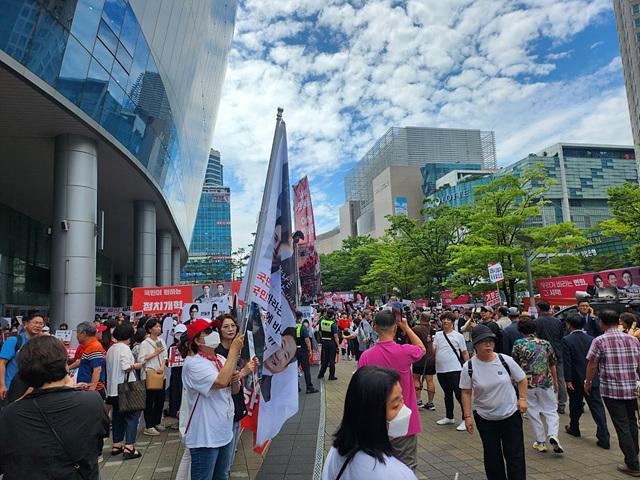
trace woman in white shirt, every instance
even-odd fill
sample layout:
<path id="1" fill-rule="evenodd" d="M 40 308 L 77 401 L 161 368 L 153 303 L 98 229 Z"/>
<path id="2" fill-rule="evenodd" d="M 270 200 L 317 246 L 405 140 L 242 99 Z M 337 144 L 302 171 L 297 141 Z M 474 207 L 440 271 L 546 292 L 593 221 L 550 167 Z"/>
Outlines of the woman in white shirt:
<path id="1" fill-rule="evenodd" d="M 162 328 L 161 324 L 158 320 L 152 319 L 145 323 L 144 328 L 148 335 L 140 344 L 137 355 L 138 362 L 144 364 L 141 373 L 141 379 L 145 380 L 147 375 L 147 371 L 154 371 L 164 376 L 165 364 L 167 356 L 167 347 L 165 341 L 161 338 Z M 161 389 L 146 390 L 146 406 L 144 412 L 145 423 L 146 427 L 143 434 L 151 436 L 158 436 L 165 428 L 161 423 L 163 409 L 165 397 L 164 383 Z"/>
<path id="2" fill-rule="evenodd" d="M 444 425 L 455 424 L 454 413 L 454 404 L 453 400 L 454 394 L 459 403 L 461 400 L 459 384 L 462 365 L 469 357 L 466 344 L 463 335 L 454 330 L 454 322 L 455 318 L 452 312 L 445 312 L 440 317 L 442 324 L 443 330 L 436 333 L 434 340 L 437 379 L 443 390 L 446 414 L 444 418 L 435 422 L 439 425 Z M 459 431 L 465 431 L 465 424 L 462 420 L 456 429 Z"/>
<path id="3" fill-rule="evenodd" d="M 244 339 L 244 335 L 239 335 L 232 341 L 227 359 L 215 353 L 215 349 L 220 343 L 220 335 L 214 331 L 210 321 L 203 319 L 199 319 L 188 325 L 186 335 L 189 349 L 194 354 L 185 358 L 182 374 L 183 385 L 187 395 L 183 398 L 190 413 L 185 429 L 184 442 L 190 453 L 191 459 L 191 480 L 227 480 L 231 460 L 233 456 L 233 428 L 234 408 L 232 392 L 237 393 L 240 389 L 239 379 L 241 374 L 235 370 Z"/>
<path id="4" fill-rule="evenodd" d="M 358 369 L 352 377 L 346 394 L 344 414 L 323 468 L 322 480 L 388 480 L 415 480 L 416 477 L 410 468 L 394 457 L 389 437 L 405 436 L 408 430 L 411 411 L 403 402 L 399 375 L 396 371 L 376 366 L 366 366 Z"/>
<path id="5" fill-rule="evenodd" d="M 487 478 L 493 479 L 526 480 L 526 475 L 523 430 L 521 413 L 527 412 L 527 378 L 520 366 L 508 355 L 496 354 L 494 350 L 496 337 L 486 325 L 477 325 L 472 332 L 472 339 L 476 355 L 463 366 L 460 380 L 465 426 L 469 433 L 473 432 L 474 418 L 483 444 L 484 456 L 484 465 Z M 517 397 L 512 381 L 517 382 Z"/>
<path id="6" fill-rule="evenodd" d="M 132 381 L 136 379 L 134 370 L 141 368 L 142 364 L 136 363 L 129 346 L 130 341 L 134 333 L 132 325 L 127 323 L 115 327 L 113 337 L 117 342 L 108 349 L 106 359 L 107 380 L 106 385 L 106 403 L 113 407 L 112 418 L 112 424 L 113 446 L 110 454 L 117 455 L 123 452 L 123 459 L 139 458 L 141 454 L 134 446 L 136 438 L 139 412 L 131 412 L 123 413 L 118 410 L 118 385 L 127 381 Z"/>

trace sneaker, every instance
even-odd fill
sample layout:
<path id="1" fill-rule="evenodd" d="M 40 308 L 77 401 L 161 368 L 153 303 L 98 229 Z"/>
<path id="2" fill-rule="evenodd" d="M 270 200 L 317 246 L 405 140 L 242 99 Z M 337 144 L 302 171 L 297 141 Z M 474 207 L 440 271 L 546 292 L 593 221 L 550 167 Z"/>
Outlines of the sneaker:
<path id="1" fill-rule="evenodd" d="M 422 407 L 426 410 L 435 411 L 436 409 L 436 408 L 433 402 L 428 402 Z"/>
<path id="2" fill-rule="evenodd" d="M 417 399 L 417 406 L 419 407 L 423 406 L 423 402 L 420 398 L 418 401 Z"/>
<path id="3" fill-rule="evenodd" d="M 454 419 L 450 419 L 445 417 L 441 419 L 436 422 L 437 425 L 451 425 L 456 423 Z"/>
<path id="4" fill-rule="evenodd" d="M 564 452 L 563 448 L 559 442 L 558 438 L 554 436 L 550 436 L 549 438 L 549 442 L 553 447 L 553 452 L 557 454 L 563 454 Z"/>
<path id="5" fill-rule="evenodd" d="M 531 446 L 539 452 L 547 452 L 546 444 L 543 442 L 533 442 L 535 443 Z"/>
<path id="6" fill-rule="evenodd" d="M 634 477 L 640 477 L 640 470 L 634 470 L 629 467 L 625 464 L 618 464 L 617 466 L 617 470 Z"/>
<path id="7" fill-rule="evenodd" d="M 466 427 L 464 419 L 456 428 L 457 431 L 466 431 Z"/>
<path id="8" fill-rule="evenodd" d="M 151 436 L 159 436 L 160 434 L 160 432 L 153 427 L 149 428 L 145 428 L 143 432 L 144 435 Z"/>
<path id="9" fill-rule="evenodd" d="M 99 463 L 103 462 L 104 458 L 102 454 L 98 456 L 98 463 Z"/>
<path id="10" fill-rule="evenodd" d="M 159 424 L 154 427 L 158 432 L 162 432 L 166 430 L 166 427 L 164 425 L 160 424 Z"/>

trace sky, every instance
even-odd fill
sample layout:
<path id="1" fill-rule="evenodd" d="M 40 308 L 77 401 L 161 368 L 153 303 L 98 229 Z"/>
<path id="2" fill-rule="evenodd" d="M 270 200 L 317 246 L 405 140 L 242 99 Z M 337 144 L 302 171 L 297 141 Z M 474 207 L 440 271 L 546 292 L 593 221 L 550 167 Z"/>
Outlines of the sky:
<path id="1" fill-rule="evenodd" d="M 613 10 L 611 0 L 431 0 L 409 1 L 373 0 L 240 0 L 231 50 L 214 139 L 214 148 L 220 149 L 225 169 L 225 183 L 231 187 L 233 249 L 248 245 L 255 230 L 275 125 L 276 108 L 282 106 L 287 126 L 291 183 L 308 175 L 318 234 L 338 226 L 338 210 L 344 201 L 344 175 L 392 125 L 494 130 L 498 164 L 503 167 L 557 142 L 632 144 L 632 139 Z"/>

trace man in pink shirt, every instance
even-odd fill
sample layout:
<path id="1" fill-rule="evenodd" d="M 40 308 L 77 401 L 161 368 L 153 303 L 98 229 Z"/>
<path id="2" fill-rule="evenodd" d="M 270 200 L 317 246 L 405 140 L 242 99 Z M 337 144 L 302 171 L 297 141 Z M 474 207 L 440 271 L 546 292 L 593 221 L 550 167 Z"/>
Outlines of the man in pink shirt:
<path id="1" fill-rule="evenodd" d="M 421 432 L 421 426 L 411 368 L 413 363 L 419 361 L 425 355 L 425 348 L 421 340 L 408 325 L 406 317 L 402 317 L 401 322 L 396 322 L 394 315 L 391 310 L 386 309 L 377 313 L 374 318 L 374 328 L 379 338 L 378 343 L 372 348 L 363 352 L 358 363 L 358 367 L 372 365 L 384 367 L 396 370 L 400 376 L 400 384 L 405 405 L 412 410 L 407 436 L 390 438 L 390 440 L 395 456 L 413 470 L 417 465 L 417 434 Z M 401 329 L 411 344 L 399 344 L 394 341 L 397 328 Z"/>

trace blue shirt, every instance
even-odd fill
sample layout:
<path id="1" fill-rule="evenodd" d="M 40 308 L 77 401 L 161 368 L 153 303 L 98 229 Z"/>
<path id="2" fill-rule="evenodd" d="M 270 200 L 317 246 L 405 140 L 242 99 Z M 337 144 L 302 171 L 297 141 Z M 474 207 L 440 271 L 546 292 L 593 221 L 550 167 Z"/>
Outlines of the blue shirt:
<path id="1" fill-rule="evenodd" d="M 15 350 L 17 343 L 17 337 L 13 336 L 6 339 L 0 351 L 0 359 L 3 359 L 7 361 L 5 367 L 6 371 L 5 378 L 5 385 L 8 391 L 12 381 L 18 371 L 18 366 L 16 357 L 17 353 Z M 25 333 L 23 332 L 18 335 L 22 338 L 22 345 L 18 351 L 18 353 L 28 340 Z"/>

